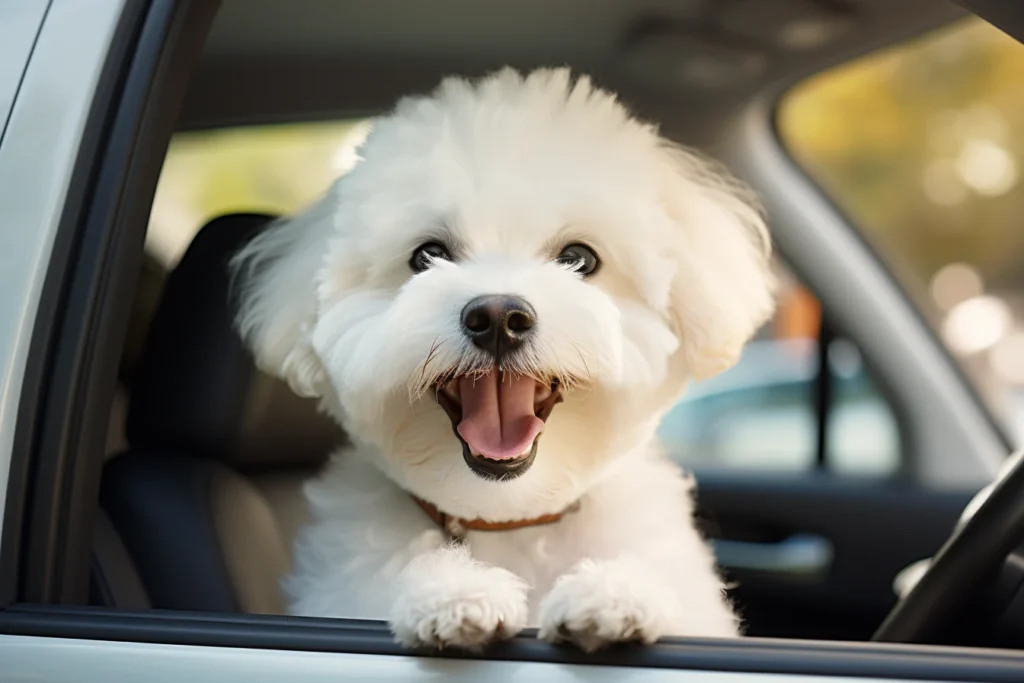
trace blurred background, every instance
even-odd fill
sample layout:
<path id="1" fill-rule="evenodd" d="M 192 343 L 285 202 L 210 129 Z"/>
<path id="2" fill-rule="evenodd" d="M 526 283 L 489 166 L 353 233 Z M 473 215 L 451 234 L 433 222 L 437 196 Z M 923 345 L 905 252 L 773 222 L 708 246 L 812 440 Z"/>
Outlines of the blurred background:
<path id="1" fill-rule="evenodd" d="M 1020 444 L 1024 426 L 1024 240 L 1016 212 L 1024 203 L 1019 169 L 1024 151 L 1024 91 L 1012 84 L 1024 70 L 1024 47 L 983 22 L 969 20 L 825 73 L 795 87 L 780 100 L 777 118 L 779 139 L 798 165 L 836 202 L 899 279 L 999 420 Z M 682 462 L 712 466 L 788 470 L 809 468 L 826 459 L 834 469 L 870 476 L 891 475 L 899 465 L 900 433 L 898 422 L 853 345 L 839 337 L 822 340 L 822 316 L 816 300 L 779 261 L 777 265 L 783 284 L 776 318 L 762 330 L 734 369 L 699 385 L 666 417 L 661 432 L 667 447 Z M 293 212 L 314 199 L 357 161 L 355 149 L 370 127 L 368 121 L 335 121 L 177 134 L 166 159 L 147 235 L 147 250 L 165 270 L 174 266 L 198 228 L 213 216 L 238 211 Z M 830 385 L 830 404 L 822 408 L 819 390 L 824 377 Z M 820 429 L 827 408 L 829 430 Z"/>
<path id="2" fill-rule="evenodd" d="M 1014 82 L 1024 70 L 1024 46 L 986 23 L 971 19 L 901 47 L 878 54 L 802 84 L 780 103 L 778 132 L 800 166 L 838 203 L 903 284 L 989 405 L 1020 443 L 1024 422 L 1024 233 L 1019 212 L 1024 202 L 1020 173 L 1024 142 L 1024 91 Z"/>

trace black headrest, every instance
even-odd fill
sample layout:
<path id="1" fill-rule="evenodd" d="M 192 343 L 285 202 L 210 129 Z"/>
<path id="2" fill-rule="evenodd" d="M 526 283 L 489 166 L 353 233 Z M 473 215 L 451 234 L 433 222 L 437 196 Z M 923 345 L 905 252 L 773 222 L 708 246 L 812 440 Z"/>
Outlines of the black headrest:
<path id="1" fill-rule="evenodd" d="M 328 418 L 317 412 L 315 401 L 299 398 L 281 381 L 260 372 L 232 327 L 233 309 L 227 264 L 232 255 L 274 217 L 265 215 L 239 214 L 214 219 L 197 234 L 180 262 L 167 279 L 162 299 L 151 325 L 133 386 L 127 421 L 127 437 L 130 448 L 185 453 L 218 460 L 240 468 L 255 468 L 316 465 L 322 462 L 343 439 L 340 429 Z"/>

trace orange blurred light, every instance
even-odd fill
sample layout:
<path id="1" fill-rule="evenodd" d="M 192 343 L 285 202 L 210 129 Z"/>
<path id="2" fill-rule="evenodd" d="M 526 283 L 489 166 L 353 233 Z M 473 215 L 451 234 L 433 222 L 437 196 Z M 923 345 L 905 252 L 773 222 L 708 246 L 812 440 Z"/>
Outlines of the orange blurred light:
<path id="1" fill-rule="evenodd" d="M 774 322 L 774 336 L 779 339 L 817 338 L 820 332 L 821 322 L 821 306 L 819 301 L 807 288 L 797 287 L 780 298 Z"/>

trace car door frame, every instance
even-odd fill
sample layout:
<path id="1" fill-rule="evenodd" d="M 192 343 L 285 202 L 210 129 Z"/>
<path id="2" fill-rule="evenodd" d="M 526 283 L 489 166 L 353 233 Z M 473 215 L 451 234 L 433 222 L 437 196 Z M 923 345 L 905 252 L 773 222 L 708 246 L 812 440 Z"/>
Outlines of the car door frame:
<path id="1" fill-rule="evenodd" d="M 50 0 L 33 0 L 8 8 L 0 25 L 0 97 L 0 168 L 7 157 L 3 150 L 4 135 L 12 114 L 14 102 L 22 83 L 39 32 L 47 12 Z M 22 360 L 28 352 L 19 348 L 18 339 L 22 334 L 22 323 L 13 314 L 0 319 L 0 396 L 19 389 L 17 378 Z M 17 417 L 17 406 L 4 401 L 0 406 L 0 493 L 0 530 L 3 526 L 6 493 L 10 469 L 10 454 Z M 16 302 L 20 297 L 16 267 L 17 261 L 12 262 L 0 257 L 0 282 L 4 285 L 1 290 L 13 294 L 0 302 L 0 306 Z M 9 243 L 11 236 L 0 236 L 0 253 L 10 254 Z M 4 550 L 4 544 L 0 540 L 0 556 Z M 0 577 L 4 568 L 0 565 Z"/>

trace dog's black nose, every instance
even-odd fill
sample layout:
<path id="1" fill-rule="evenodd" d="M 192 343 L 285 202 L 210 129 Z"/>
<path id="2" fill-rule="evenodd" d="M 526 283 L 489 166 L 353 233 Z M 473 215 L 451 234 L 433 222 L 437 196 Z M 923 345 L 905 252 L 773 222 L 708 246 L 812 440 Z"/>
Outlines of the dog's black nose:
<path id="1" fill-rule="evenodd" d="M 471 300 L 462 310 L 461 319 L 464 330 L 467 335 L 477 347 L 490 353 L 498 360 L 521 345 L 529 335 L 536 322 L 536 315 L 531 305 L 521 298 L 507 295 L 484 295 Z"/>

